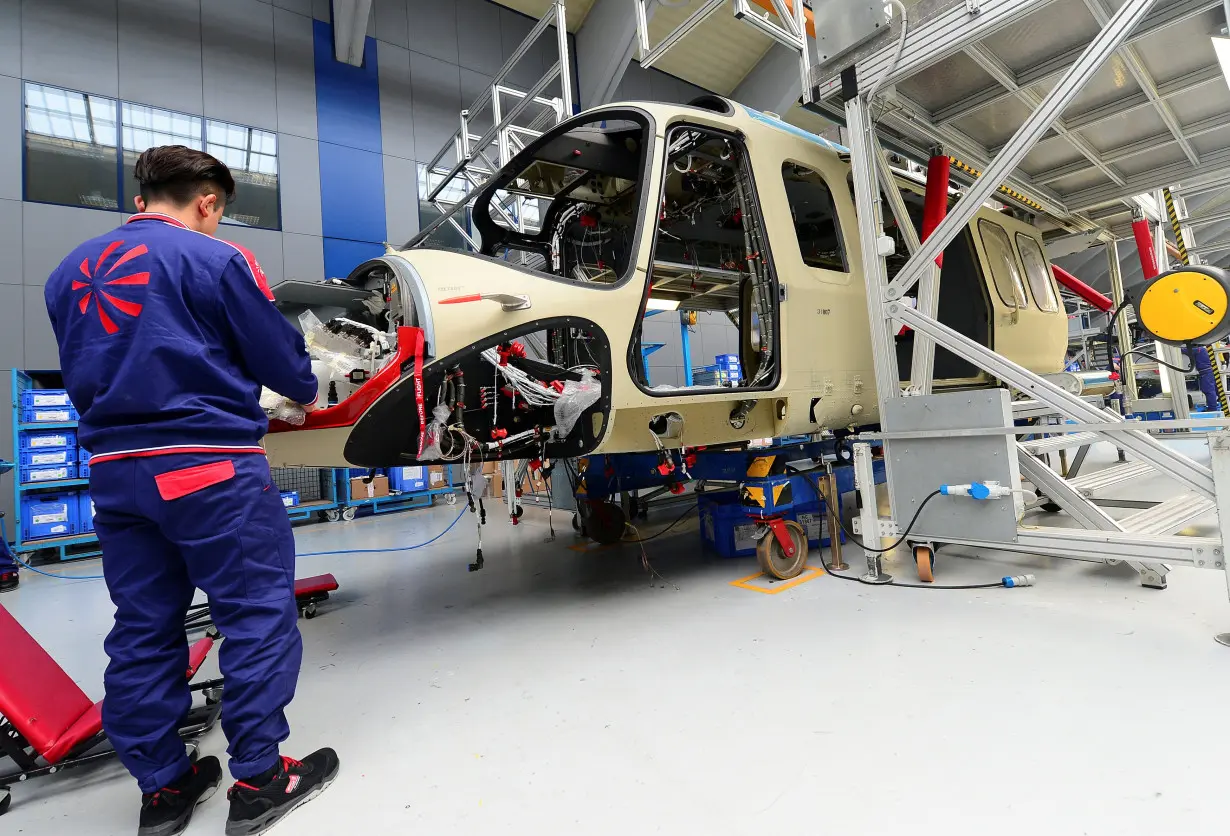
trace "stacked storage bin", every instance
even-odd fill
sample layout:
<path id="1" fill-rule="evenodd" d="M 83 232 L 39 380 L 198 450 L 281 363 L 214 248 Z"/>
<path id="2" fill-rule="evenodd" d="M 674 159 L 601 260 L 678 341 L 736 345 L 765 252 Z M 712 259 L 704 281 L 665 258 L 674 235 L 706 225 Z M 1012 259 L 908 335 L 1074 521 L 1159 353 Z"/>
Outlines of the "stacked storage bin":
<path id="1" fill-rule="evenodd" d="M 79 448 L 76 429 L 57 425 L 71 424 L 80 418 L 64 389 L 28 389 L 21 392 L 19 406 L 18 456 L 19 505 L 22 524 L 22 539 L 26 541 L 60 538 L 93 532 L 93 514 L 88 492 L 79 493 L 57 484 L 89 477 L 89 453 Z M 45 430 L 37 427 L 43 424 L 49 425 Z"/>
<path id="2" fill-rule="evenodd" d="M 422 466 L 400 466 L 387 469 L 390 490 L 395 492 L 406 493 L 420 492 L 426 489 L 426 468 Z"/>
<path id="3" fill-rule="evenodd" d="M 718 370 L 726 373 L 729 380 L 737 382 L 742 378 L 741 367 L 738 354 L 723 354 L 715 356 L 715 364 Z"/>

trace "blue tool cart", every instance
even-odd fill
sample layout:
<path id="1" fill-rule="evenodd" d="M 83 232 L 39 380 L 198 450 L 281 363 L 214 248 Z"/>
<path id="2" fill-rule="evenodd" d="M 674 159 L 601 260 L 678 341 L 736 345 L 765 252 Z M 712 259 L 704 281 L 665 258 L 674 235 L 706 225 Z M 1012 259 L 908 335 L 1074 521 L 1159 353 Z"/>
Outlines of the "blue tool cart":
<path id="1" fill-rule="evenodd" d="M 295 522 L 310 521 L 315 518 L 335 521 L 340 518 L 340 507 L 336 481 L 333 469 L 296 468 L 271 468 L 272 478 L 280 493 L 290 519 Z"/>

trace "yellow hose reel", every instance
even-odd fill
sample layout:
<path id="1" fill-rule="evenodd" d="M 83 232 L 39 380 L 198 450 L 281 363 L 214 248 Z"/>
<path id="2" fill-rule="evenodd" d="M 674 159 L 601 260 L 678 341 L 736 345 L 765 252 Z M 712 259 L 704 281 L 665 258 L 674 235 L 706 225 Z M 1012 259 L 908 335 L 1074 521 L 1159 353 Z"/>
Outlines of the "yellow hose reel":
<path id="1" fill-rule="evenodd" d="M 1139 325 L 1153 338 L 1167 344 L 1178 346 L 1189 344 L 1207 345 L 1226 337 L 1230 329 L 1230 274 L 1218 268 L 1206 266 L 1185 266 L 1163 273 L 1129 291 L 1128 295 L 1136 311 Z"/>

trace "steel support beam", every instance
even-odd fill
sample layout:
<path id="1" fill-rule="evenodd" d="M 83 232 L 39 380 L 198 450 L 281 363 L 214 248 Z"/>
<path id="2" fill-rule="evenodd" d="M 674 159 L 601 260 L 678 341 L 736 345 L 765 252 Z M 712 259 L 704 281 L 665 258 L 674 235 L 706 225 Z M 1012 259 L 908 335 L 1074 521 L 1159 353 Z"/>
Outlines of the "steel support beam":
<path id="1" fill-rule="evenodd" d="M 615 100 L 616 92 L 637 49 L 637 24 L 635 16 L 628 14 L 628 0 L 595 0 L 576 35 L 576 44 L 580 107 L 586 110 Z M 653 3 L 645 10 L 646 23 L 651 19 L 657 4 Z"/>
<path id="2" fill-rule="evenodd" d="M 1222 0 L 1174 0 L 1153 12 L 1124 43 L 1130 44 L 1140 41 L 1219 5 Z M 961 119 L 985 107 L 1009 99 L 1014 95 L 997 84 L 972 94 L 964 99 L 936 112 L 937 121 L 947 123 Z M 1029 86 L 1052 79 L 1070 69 L 1083 52 L 1082 48 L 1076 47 L 1031 67 L 1028 71 L 1020 73 L 1018 80 L 1022 86 Z"/>
<path id="3" fill-rule="evenodd" d="M 785 117 L 790 109 L 800 99 L 800 90 L 798 82 L 799 56 L 796 50 L 779 43 L 774 43 L 737 86 L 731 95 L 732 99 L 755 110 L 773 112 Z"/>
<path id="4" fill-rule="evenodd" d="M 1121 348 L 1121 380 L 1128 403 L 1124 406 L 1126 412 L 1134 412 L 1134 405 L 1139 396 L 1135 375 L 1135 362 L 1132 356 L 1122 356 L 1123 346 L 1131 348 L 1132 342 L 1127 310 L 1121 307 L 1125 298 L 1125 293 L 1117 241 L 1112 241 L 1106 244 L 1106 251 L 1112 300 L 1120 310 L 1115 322 L 1116 337 Z"/>
<path id="5" fill-rule="evenodd" d="M 1004 150 L 957 204 L 942 224 L 911 259 L 888 288 L 887 299 L 898 299 L 918 281 L 928 262 L 933 261 L 967 224 L 1010 174 L 1095 74 L 1145 17 L 1156 0 L 1128 0 L 1113 17 L 1109 25 L 1096 36 L 1073 67 L 1045 98 L 1040 106 L 1020 128 Z"/>
<path id="6" fill-rule="evenodd" d="M 371 14 L 372 0 L 332 0 L 332 13 L 335 60 L 357 67 L 362 66 L 366 39 Z"/>

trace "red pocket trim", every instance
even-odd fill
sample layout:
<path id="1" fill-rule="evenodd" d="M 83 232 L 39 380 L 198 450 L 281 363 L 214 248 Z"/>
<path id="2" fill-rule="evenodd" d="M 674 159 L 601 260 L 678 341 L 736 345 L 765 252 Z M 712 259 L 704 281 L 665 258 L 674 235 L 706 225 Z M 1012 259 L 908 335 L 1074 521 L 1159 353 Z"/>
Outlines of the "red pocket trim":
<path id="1" fill-rule="evenodd" d="M 171 501 L 194 493 L 217 484 L 227 481 L 235 477 L 235 469 L 232 460 L 224 460 L 156 475 L 155 479 L 160 497 L 165 501 Z"/>

